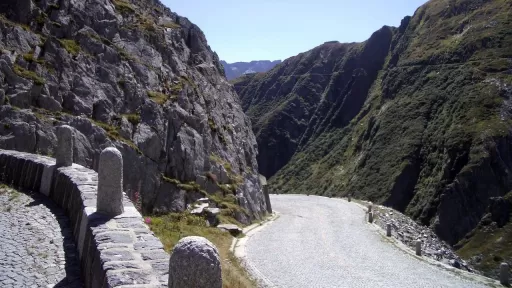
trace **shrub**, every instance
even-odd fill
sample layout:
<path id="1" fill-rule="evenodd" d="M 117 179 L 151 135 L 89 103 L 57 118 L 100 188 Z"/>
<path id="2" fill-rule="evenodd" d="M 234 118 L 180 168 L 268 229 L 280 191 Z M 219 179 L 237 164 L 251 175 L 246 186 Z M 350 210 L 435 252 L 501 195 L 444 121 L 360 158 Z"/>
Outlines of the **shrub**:
<path id="1" fill-rule="evenodd" d="M 136 126 L 140 123 L 141 119 L 139 114 L 123 114 L 122 116 L 126 118 L 132 125 Z"/>

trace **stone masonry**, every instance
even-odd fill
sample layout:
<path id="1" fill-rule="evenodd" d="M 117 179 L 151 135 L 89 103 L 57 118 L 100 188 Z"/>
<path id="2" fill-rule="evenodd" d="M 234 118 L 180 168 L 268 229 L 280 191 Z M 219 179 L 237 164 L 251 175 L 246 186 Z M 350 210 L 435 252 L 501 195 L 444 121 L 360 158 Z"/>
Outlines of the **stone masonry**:
<path id="1" fill-rule="evenodd" d="M 123 199 L 124 213 L 113 218 L 96 211 L 98 179 L 98 174 L 94 171 L 76 164 L 68 167 L 55 168 L 55 159 L 43 156 L 8 150 L 0 150 L 0 182 L 6 183 L 18 188 L 41 193 L 48 196 L 68 216 L 73 237 L 77 247 L 81 266 L 81 274 L 85 287 L 167 287 L 169 268 L 169 255 L 164 251 L 161 243 L 143 222 L 143 218 L 124 194 Z"/>

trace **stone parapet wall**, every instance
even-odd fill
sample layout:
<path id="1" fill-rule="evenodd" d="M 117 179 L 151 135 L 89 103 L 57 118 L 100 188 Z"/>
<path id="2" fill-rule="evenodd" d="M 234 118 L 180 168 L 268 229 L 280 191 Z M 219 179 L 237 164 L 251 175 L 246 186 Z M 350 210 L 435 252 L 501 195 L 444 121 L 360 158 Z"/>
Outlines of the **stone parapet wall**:
<path id="1" fill-rule="evenodd" d="M 86 287 L 167 287 L 169 268 L 169 256 L 163 249 L 163 245 L 146 226 L 141 215 L 125 195 L 123 201 L 124 213 L 113 218 L 96 212 L 98 174 L 94 171 L 76 164 L 68 167 L 56 168 L 55 159 L 43 156 L 20 152 L 0 149 L 0 181 L 21 188 L 47 195 L 64 210 L 70 220 L 81 263 L 81 275 Z"/>

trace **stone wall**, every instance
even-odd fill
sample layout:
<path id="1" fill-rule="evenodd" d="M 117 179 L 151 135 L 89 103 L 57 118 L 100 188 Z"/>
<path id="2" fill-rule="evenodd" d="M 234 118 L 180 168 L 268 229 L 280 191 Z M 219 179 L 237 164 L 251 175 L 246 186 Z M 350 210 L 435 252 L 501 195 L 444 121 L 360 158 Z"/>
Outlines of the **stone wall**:
<path id="1" fill-rule="evenodd" d="M 143 218 L 125 195 L 123 199 L 124 212 L 120 215 L 111 217 L 96 212 L 96 207 L 98 180 L 98 174 L 94 171 L 76 164 L 66 167 L 56 168 L 55 159 L 43 156 L 20 152 L 0 149 L 0 181 L 20 188 L 42 193 L 46 195 L 63 208 L 72 223 L 73 235 L 78 248 L 81 266 L 82 277 L 86 287 L 126 287 L 124 285 L 138 285 L 129 287 L 167 287 L 168 275 L 169 255 L 164 251 L 161 243 L 143 222 Z"/>

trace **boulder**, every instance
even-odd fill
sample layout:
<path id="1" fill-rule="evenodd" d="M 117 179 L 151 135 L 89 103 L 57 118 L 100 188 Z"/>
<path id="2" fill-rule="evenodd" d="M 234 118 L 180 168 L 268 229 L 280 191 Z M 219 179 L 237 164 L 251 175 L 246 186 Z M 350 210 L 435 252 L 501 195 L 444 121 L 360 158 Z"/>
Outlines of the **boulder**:
<path id="1" fill-rule="evenodd" d="M 209 241 L 202 237 L 192 236 L 183 238 L 176 244 L 170 257 L 169 268 L 169 276 L 168 287 L 173 288 L 182 288 L 186 287 L 203 288 L 222 288 L 222 271 L 219 253 L 216 247 Z"/>
<path id="2" fill-rule="evenodd" d="M 207 203 L 203 203 L 199 204 L 195 204 L 194 207 L 194 209 L 189 213 L 196 215 L 202 215 L 204 211 L 205 208 L 209 207 L 209 204 Z"/>

